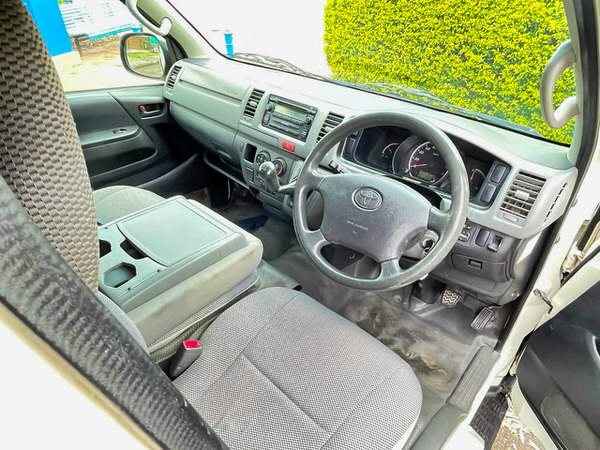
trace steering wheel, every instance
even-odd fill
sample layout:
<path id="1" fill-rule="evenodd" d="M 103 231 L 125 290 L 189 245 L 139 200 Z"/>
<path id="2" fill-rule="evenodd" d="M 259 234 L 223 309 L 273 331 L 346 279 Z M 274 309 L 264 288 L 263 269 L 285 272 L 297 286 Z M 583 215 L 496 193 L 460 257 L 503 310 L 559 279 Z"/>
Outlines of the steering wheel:
<path id="1" fill-rule="evenodd" d="M 294 194 L 293 215 L 295 232 L 301 246 L 315 266 L 324 274 L 335 281 L 350 288 L 365 290 L 387 290 L 405 286 L 423 278 L 442 262 L 456 242 L 466 220 L 469 201 L 469 182 L 463 161 L 456 147 L 446 134 L 428 121 L 404 113 L 388 112 L 376 112 L 354 117 L 333 129 L 316 145 L 306 160 L 298 177 Z M 318 169 L 320 163 L 328 152 L 338 143 L 357 131 L 378 126 L 392 126 L 407 129 L 432 142 L 439 151 L 447 167 L 451 184 L 451 206 L 446 212 L 435 207 L 423 196 L 407 185 L 382 175 L 355 173 L 328 174 Z M 327 261 L 320 251 L 328 244 L 338 244 L 367 255 L 380 265 L 379 275 L 374 278 L 357 278 L 341 271 Z M 427 232 L 439 237 L 429 252 L 418 262 L 411 267 L 404 269 L 400 267 L 399 260 L 404 253 L 423 239 Z M 317 190 L 323 198 L 323 219 L 319 229 L 310 230 L 307 220 L 307 206 L 308 194 Z"/>

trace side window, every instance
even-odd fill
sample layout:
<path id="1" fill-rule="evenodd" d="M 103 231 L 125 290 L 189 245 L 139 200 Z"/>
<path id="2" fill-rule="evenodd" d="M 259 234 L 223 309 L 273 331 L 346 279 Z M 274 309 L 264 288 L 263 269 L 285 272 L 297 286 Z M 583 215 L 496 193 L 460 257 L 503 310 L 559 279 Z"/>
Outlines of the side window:
<path id="1" fill-rule="evenodd" d="M 143 27 L 131 14 L 125 5 L 118 0 L 23 0 L 43 38 L 59 74 L 65 92 L 105 89 L 161 83 L 161 80 L 146 78 L 132 74 L 123 67 L 120 56 L 120 36 L 125 33 L 141 32 Z"/>

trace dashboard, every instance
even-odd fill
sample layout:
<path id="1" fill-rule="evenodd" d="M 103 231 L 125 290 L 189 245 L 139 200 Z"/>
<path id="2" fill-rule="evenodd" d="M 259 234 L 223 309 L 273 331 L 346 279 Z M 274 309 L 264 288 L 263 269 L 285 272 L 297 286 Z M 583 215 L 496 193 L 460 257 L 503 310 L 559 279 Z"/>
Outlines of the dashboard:
<path id="1" fill-rule="evenodd" d="M 291 220 L 293 205 L 290 195 L 272 194 L 267 190 L 258 173 L 259 163 L 268 160 L 274 161 L 281 184 L 293 182 L 311 151 L 326 134 L 349 118 L 374 111 L 399 111 L 429 121 L 447 134 L 459 150 L 469 177 L 470 200 L 468 215 L 457 243 L 442 264 L 430 274 L 453 289 L 466 292 L 490 303 L 503 304 L 519 296 L 543 246 L 550 227 L 565 211 L 577 177 L 577 170 L 569 159 L 568 148 L 482 122 L 392 98 L 343 86 L 224 59 L 201 58 L 178 61 L 168 74 L 164 92 L 172 118 L 199 142 L 205 163 L 247 189 L 273 214 Z M 334 146 L 321 163 L 321 169 L 332 173 L 348 171 L 380 174 L 411 185 L 443 210 L 451 205 L 450 184 L 445 163 L 434 145 L 410 130 L 390 127 L 378 127 L 358 131 Z M 318 218 L 319 203 L 317 198 L 308 202 Z"/>

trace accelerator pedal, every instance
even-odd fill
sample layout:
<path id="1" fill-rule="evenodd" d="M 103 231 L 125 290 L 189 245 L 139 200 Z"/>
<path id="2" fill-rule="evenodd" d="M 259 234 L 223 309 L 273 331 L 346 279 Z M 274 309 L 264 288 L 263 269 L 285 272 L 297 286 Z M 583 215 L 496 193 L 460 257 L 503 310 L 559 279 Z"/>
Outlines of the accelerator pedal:
<path id="1" fill-rule="evenodd" d="M 469 326 L 477 332 L 481 332 L 486 325 L 495 317 L 495 313 L 493 309 L 489 307 L 484 307 L 478 314 Z"/>

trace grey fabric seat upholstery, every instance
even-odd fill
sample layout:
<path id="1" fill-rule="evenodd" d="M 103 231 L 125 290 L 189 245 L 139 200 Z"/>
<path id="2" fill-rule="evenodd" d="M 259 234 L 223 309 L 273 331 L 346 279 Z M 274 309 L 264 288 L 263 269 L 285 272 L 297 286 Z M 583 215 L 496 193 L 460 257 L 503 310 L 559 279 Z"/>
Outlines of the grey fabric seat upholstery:
<path id="1" fill-rule="evenodd" d="M 112 186 L 93 191 L 93 197 L 97 221 L 101 224 L 105 224 L 152 205 L 164 200 L 161 196 L 152 192 L 147 190 L 129 186 Z"/>
<path id="2" fill-rule="evenodd" d="M 273 288 L 255 292 L 227 310 L 210 326 L 201 338 L 205 348 L 199 359 L 174 382 L 177 387 L 231 449 L 291 449 L 295 448 L 346 449 L 356 448 L 370 449 L 402 447 L 419 415 L 422 397 L 420 386 L 410 366 L 388 348 L 356 326 L 302 293 L 282 288 Z"/>

